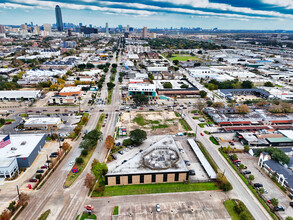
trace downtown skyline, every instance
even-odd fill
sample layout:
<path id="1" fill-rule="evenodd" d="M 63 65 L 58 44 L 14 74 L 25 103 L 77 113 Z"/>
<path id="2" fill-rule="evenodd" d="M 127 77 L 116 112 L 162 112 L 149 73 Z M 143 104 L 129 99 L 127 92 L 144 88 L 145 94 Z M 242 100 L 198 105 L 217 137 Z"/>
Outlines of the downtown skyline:
<path id="1" fill-rule="evenodd" d="M 188 0 L 178 1 L 172 0 L 114 1 L 78 0 L 73 1 L 65 0 L 61 1 L 27 0 L 5 0 L 0 2 L 0 23 L 6 25 L 18 25 L 26 22 L 41 25 L 44 23 L 56 24 L 54 11 L 57 4 L 62 8 L 63 23 L 82 23 L 87 25 L 102 26 L 109 21 L 109 27 L 115 27 L 121 24 L 124 25 L 128 24 L 134 27 L 141 28 L 144 26 L 151 28 L 162 28 L 197 27 L 208 29 L 210 28 L 229 29 L 271 30 L 279 29 L 288 30 L 293 30 L 293 0 L 280 1 L 274 0 L 258 0 L 254 1 L 250 0 L 233 1 L 229 0 L 216 0 L 212 1 L 204 0 L 197 1 L 193 0 Z"/>

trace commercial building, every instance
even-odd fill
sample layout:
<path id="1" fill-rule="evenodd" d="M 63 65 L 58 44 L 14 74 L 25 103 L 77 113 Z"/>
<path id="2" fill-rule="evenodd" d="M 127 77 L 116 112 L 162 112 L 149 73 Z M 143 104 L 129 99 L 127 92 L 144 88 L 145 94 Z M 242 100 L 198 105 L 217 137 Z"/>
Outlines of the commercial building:
<path id="1" fill-rule="evenodd" d="M 57 93 L 57 94 L 54 95 L 50 97 L 48 101 L 48 105 L 54 105 L 75 104 L 78 102 L 78 96 L 62 96 Z"/>
<path id="2" fill-rule="evenodd" d="M 142 34 L 142 38 L 147 38 L 147 27 L 143 27 Z"/>
<path id="3" fill-rule="evenodd" d="M 133 84 L 133 83 L 128 85 L 128 95 L 131 96 L 135 94 L 144 94 L 148 96 L 155 97 L 157 96 L 156 90 L 156 86 L 154 84 L 138 83 Z"/>
<path id="4" fill-rule="evenodd" d="M 250 95 L 265 99 L 274 98 L 274 96 L 267 92 L 261 89 L 254 88 L 252 89 L 220 89 L 218 90 L 218 94 L 223 97 L 230 100 L 234 100 L 235 98 L 235 96 L 245 96 Z"/>
<path id="5" fill-rule="evenodd" d="M 12 177 L 17 170 L 20 168 L 30 167 L 41 150 L 45 144 L 46 140 L 46 134 L 18 134 L 16 135 L 10 135 L 10 139 L 11 143 L 4 147 L 0 149 L 0 177 Z M 0 135 L 0 140 L 7 136 L 5 135 Z"/>
<path id="6" fill-rule="evenodd" d="M 160 183 L 175 182 L 184 182 L 188 180 L 189 174 L 188 168 L 187 168 L 183 159 L 180 154 L 177 146 L 172 136 L 167 136 L 156 143 L 155 143 L 143 151 L 138 153 L 132 158 L 125 163 L 117 166 L 109 164 L 109 171 L 106 176 L 105 181 L 106 185 L 110 186 L 119 185 L 142 184 Z"/>
<path id="7" fill-rule="evenodd" d="M 78 86 L 74 87 L 64 87 L 59 93 L 59 95 L 64 96 L 79 96 L 81 92 L 82 88 L 81 87 L 77 87 Z"/>
<path id="8" fill-rule="evenodd" d="M 41 97 L 41 91 L 39 90 L 13 90 L 9 91 L 0 91 L 0 101 L 8 100 L 9 101 L 13 101 L 24 100 L 28 100 L 37 99 Z"/>
<path id="9" fill-rule="evenodd" d="M 40 118 L 29 118 L 26 122 L 25 120 L 24 127 L 26 129 L 40 129 L 53 130 L 57 130 L 61 124 L 62 122 L 60 118 L 54 117 L 42 117 Z"/>

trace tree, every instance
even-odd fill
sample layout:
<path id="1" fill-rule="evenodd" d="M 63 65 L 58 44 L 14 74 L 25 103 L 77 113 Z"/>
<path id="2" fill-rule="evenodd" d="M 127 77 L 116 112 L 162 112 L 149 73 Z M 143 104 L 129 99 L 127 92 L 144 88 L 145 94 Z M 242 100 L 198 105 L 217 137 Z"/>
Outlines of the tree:
<path id="1" fill-rule="evenodd" d="M 206 104 L 200 100 L 198 100 L 196 104 L 197 107 L 200 112 L 201 110 L 202 112 L 203 108 L 205 108 Z"/>
<path id="2" fill-rule="evenodd" d="M 124 139 L 123 142 L 123 146 L 128 146 L 132 145 L 132 141 L 129 137 L 128 139 Z"/>
<path id="3" fill-rule="evenodd" d="M 84 157 L 88 155 L 88 150 L 87 149 L 83 149 L 81 153 L 83 155 L 81 156 L 85 156 Z"/>
<path id="4" fill-rule="evenodd" d="M 105 146 L 108 150 L 112 149 L 112 148 L 114 144 L 114 138 L 110 135 L 108 135 L 105 141 Z"/>
<path id="5" fill-rule="evenodd" d="M 29 201 L 29 196 L 25 193 L 21 192 L 23 193 L 20 193 L 19 198 L 19 204 L 20 206 L 27 205 Z"/>
<path id="6" fill-rule="evenodd" d="M 148 97 L 146 95 L 142 94 L 136 94 L 131 96 L 133 97 L 132 98 L 135 103 L 135 104 L 139 106 L 139 105 L 143 105 L 148 103 Z"/>
<path id="7" fill-rule="evenodd" d="M 9 210 L 5 209 L 0 216 L 0 220 L 10 220 L 11 218 L 11 212 Z"/>
<path id="8" fill-rule="evenodd" d="M 264 187 L 260 188 L 259 192 L 262 194 L 266 193 L 265 192 L 264 188 L 262 188 Z"/>
<path id="9" fill-rule="evenodd" d="M 76 163 L 78 164 L 82 164 L 84 161 L 85 160 L 81 157 L 77 157 L 79 158 L 76 158 Z"/>
<path id="10" fill-rule="evenodd" d="M 176 66 L 177 65 L 179 64 L 179 60 L 173 60 L 173 62 Z"/>
<path id="11" fill-rule="evenodd" d="M 274 207 L 278 207 L 279 203 L 278 199 L 277 198 L 273 198 L 269 201 L 271 201 L 271 203 Z"/>
<path id="12" fill-rule="evenodd" d="M 251 81 L 247 80 L 245 81 L 243 81 L 241 85 L 241 87 L 245 89 L 249 89 L 253 87 L 253 83 Z"/>
<path id="13" fill-rule="evenodd" d="M 147 133 L 143 130 L 140 129 L 136 129 L 130 132 L 130 139 L 132 140 L 134 144 L 138 145 L 142 144 L 143 141 L 147 139 Z"/>
<path id="14" fill-rule="evenodd" d="M 232 190 L 233 188 L 229 181 L 227 179 L 224 175 L 223 173 L 219 172 L 217 175 L 217 182 L 219 186 L 222 190 L 226 192 Z"/>
<path id="15" fill-rule="evenodd" d="M 100 163 L 98 160 L 92 167 L 92 172 L 94 175 L 96 179 L 102 178 L 103 177 L 107 174 L 108 170 L 108 168 L 106 164 L 107 163 Z"/>
<path id="16" fill-rule="evenodd" d="M 266 101 L 261 101 L 255 104 L 260 107 L 261 107 L 269 105 L 270 104 Z"/>
<path id="17" fill-rule="evenodd" d="M 76 135 L 77 135 L 81 132 L 82 128 L 82 127 L 83 126 L 78 124 L 73 130 Z"/>
<path id="18" fill-rule="evenodd" d="M 293 217 L 289 216 L 288 217 L 287 216 L 285 220 L 293 220 Z"/>
<path id="19" fill-rule="evenodd" d="M 5 119 L 4 118 L 0 118 L 0 124 L 5 124 Z"/>
<path id="20" fill-rule="evenodd" d="M 87 123 L 89 118 L 88 119 L 88 115 L 84 115 L 81 120 L 82 123 L 85 124 Z"/>
<path id="21" fill-rule="evenodd" d="M 180 86 L 180 88 L 185 89 L 189 88 L 190 87 L 186 84 L 184 84 Z"/>
<path id="22" fill-rule="evenodd" d="M 231 157 L 232 160 L 234 161 L 238 159 L 238 156 L 235 154 L 234 153 Z"/>
<path id="23" fill-rule="evenodd" d="M 245 167 L 245 165 L 244 164 L 240 164 L 239 168 L 242 169 L 246 168 Z"/>
<path id="24" fill-rule="evenodd" d="M 214 107 L 219 109 L 224 107 L 224 103 L 222 102 L 215 102 L 214 104 L 213 102 L 213 107 Z"/>
<path id="25" fill-rule="evenodd" d="M 249 175 L 249 180 L 252 181 L 255 179 L 254 176 L 255 175 Z"/>
<path id="26" fill-rule="evenodd" d="M 95 178 L 94 175 L 93 175 L 89 173 L 86 174 L 88 175 L 86 175 L 84 184 L 87 188 L 91 189 L 93 186 L 95 182 Z"/>
<path id="27" fill-rule="evenodd" d="M 241 213 L 240 214 L 239 216 L 241 220 L 251 220 L 251 217 L 249 213 L 245 211 Z"/>
<path id="28" fill-rule="evenodd" d="M 111 82 L 108 82 L 107 84 L 108 90 L 110 90 L 114 88 L 115 86 L 115 84 Z"/>
<path id="29" fill-rule="evenodd" d="M 163 82 L 163 87 L 166 89 L 170 89 L 174 86 L 171 85 L 173 84 L 169 82 L 165 82 L 164 84 Z"/>
<path id="30" fill-rule="evenodd" d="M 62 147 L 63 151 L 67 151 L 70 147 L 70 144 L 68 142 L 64 142 L 62 145 Z"/>
<path id="31" fill-rule="evenodd" d="M 112 66 L 112 68 L 117 68 L 117 64 L 115 63 L 113 63 Z"/>
<path id="32" fill-rule="evenodd" d="M 244 152 L 249 152 L 250 147 L 248 145 L 244 145 Z"/>
<path id="33" fill-rule="evenodd" d="M 203 90 L 199 90 L 201 91 L 199 93 L 201 98 L 205 98 L 207 96 L 207 92 Z"/>
<path id="34" fill-rule="evenodd" d="M 268 81 L 264 83 L 264 86 L 269 87 L 274 87 L 273 83 L 269 81 Z"/>
<path id="35" fill-rule="evenodd" d="M 250 110 L 248 106 L 244 104 L 240 105 L 239 104 L 236 108 L 237 113 L 242 114 L 246 114 L 250 112 Z"/>

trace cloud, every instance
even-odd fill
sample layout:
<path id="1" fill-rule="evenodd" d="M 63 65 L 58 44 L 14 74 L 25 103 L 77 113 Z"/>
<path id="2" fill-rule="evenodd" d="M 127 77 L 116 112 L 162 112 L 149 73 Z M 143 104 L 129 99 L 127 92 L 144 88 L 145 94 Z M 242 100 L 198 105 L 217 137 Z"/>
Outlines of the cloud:
<path id="1" fill-rule="evenodd" d="M 23 5 L 19 4 L 9 3 L 0 3 L 0 8 L 13 9 L 18 9 L 16 8 L 25 9 L 32 9 L 35 7 L 31 6 Z"/>
<path id="2" fill-rule="evenodd" d="M 287 9 L 293 9 L 293 0 L 262 0 L 263 3 L 277 6 L 281 7 L 285 7 Z"/>

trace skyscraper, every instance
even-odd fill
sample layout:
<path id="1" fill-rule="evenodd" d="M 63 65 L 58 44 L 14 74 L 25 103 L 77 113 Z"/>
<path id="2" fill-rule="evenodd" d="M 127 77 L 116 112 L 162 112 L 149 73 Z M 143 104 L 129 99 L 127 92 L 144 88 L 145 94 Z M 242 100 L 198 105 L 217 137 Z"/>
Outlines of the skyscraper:
<path id="1" fill-rule="evenodd" d="M 142 36 L 142 38 L 147 38 L 147 27 L 143 27 Z"/>
<path id="2" fill-rule="evenodd" d="M 43 30 L 49 33 L 51 32 L 51 24 L 43 24 Z"/>
<path id="3" fill-rule="evenodd" d="M 109 31 L 108 24 L 107 22 L 105 27 L 106 31 L 106 37 L 109 37 Z"/>
<path id="4" fill-rule="evenodd" d="M 62 19 L 61 8 L 60 9 L 59 5 L 56 5 L 55 11 L 56 17 L 57 30 L 59 31 L 63 31 L 63 23 Z"/>

